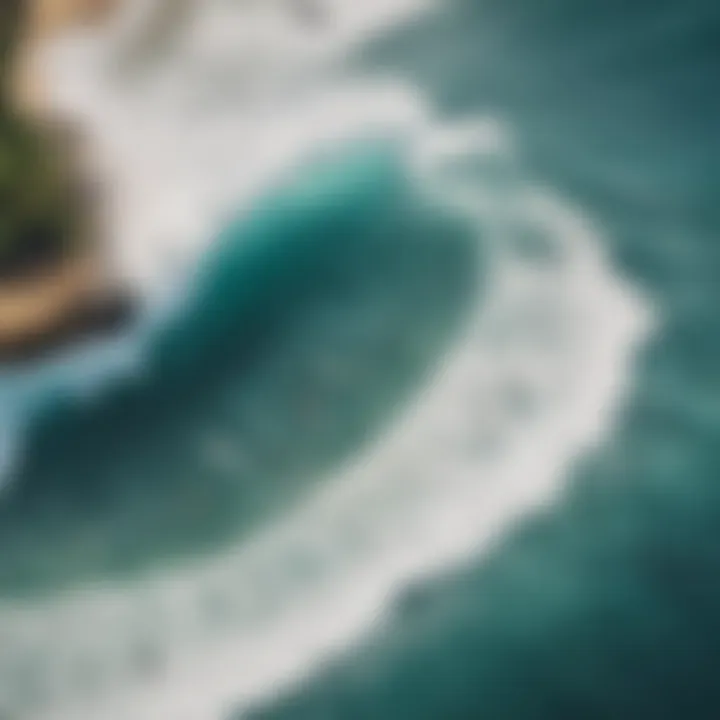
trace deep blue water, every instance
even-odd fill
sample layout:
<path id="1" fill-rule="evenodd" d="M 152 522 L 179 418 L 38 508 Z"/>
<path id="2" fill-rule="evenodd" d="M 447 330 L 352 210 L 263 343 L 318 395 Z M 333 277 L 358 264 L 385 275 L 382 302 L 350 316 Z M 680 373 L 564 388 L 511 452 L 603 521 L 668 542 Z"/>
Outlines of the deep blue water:
<path id="1" fill-rule="evenodd" d="M 719 583 L 720 473 L 720 338 L 717 315 L 720 298 L 719 192 L 720 129 L 720 6 L 711 2 L 557 2 L 480 2 L 459 4 L 442 25 L 430 24 L 382 47 L 371 59 L 407 67 L 433 89 L 450 114 L 494 108 L 511 120 L 536 171 L 582 205 L 603 227 L 616 264 L 648 292 L 662 314 L 663 326 L 643 355 L 627 412 L 610 445 L 585 461 L 562 504 L 521 526 L 491 559 L 410 591 L 400 599 L 386 624 L 343 662 L 254 716 L 259 719 L 374 718 L 633 718 L 716 718 L 720 713 L 716 671 L 720 660 Z M 425 52 L 432 42 L 443 52 Z"/>

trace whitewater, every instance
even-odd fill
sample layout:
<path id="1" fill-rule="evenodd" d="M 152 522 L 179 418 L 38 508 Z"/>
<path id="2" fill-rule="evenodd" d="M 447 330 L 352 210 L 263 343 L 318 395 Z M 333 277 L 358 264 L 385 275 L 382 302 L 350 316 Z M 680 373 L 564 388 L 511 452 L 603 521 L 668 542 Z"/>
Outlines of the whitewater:
<path id="1" fill-rule="evenodd" d="M 553 505 L 576 462 L 610 436 L 631 383 L 634 357 L 656 322 L 645 298 L 611 265 L 592 219 L 526 172 L 512 127 L 492 113 L 451 121 L 439 116 L 421 90 L 404 78 L 356 73 L 348 59 L 365 42 L 434 9 L 422 2 L 323 2 L 327 23 L 309 28 L 287 3 L 207 1 L 190 9 L 141 67 L 130 66 L 127 53 L 160 5 L 154 2 L 128 2 L 114 24 L 61 39 L 45 50 L 53 103 L 87 127 L 98 174 L 111 179 L 104 224 L 117 273 L 135 288 L 144 308 L 140 323 L 122 337 L 1 377 L 7 473 L 22 453 L 22 430 L 49 392 L 93 397 L 122 375 L 142 374 L 144 349 L 157 328 L 192 296 L 199 260 L 211 251 L 218 227 L 248 212 L 280 183 L 301 179 L 306 163 L 366 140 L 384 142 L 399 156 L 420 202 L 456 216 L 471 229 L 479 248 L 477 273 L 484 278 L 459 334 L 389 430 L 331 474 L 297 506 L 211 558 L 184 561 L 124 582 L 85 585 L 30 602 L 0 601 L 0 706 L 22 718 L 89 720 L 222 720 L 300 681 L 369 632 L 378 631 L 402 590 L 469 558 L 490 552 L 523 516 Z M 42 699 L 26 706 L 17 678 L 22 675 Z M 87 684 L 88 668 L 101 669 L 99 681 Z M 234 459 L 232 447 L 215 450 Z"/>

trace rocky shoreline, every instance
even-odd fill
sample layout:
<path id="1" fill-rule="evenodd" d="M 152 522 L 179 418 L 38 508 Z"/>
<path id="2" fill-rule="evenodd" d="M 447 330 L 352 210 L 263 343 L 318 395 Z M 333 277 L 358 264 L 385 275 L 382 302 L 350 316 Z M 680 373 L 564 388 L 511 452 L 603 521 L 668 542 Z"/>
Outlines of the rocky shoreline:
<path id="1" fill-rule="evenodd" d="M 67 260 L 45 272 L 27 275 L 0 282 L 0 364 L 31 360 L 84 340 L 121 329 L 133 314 L 133 302 L 127 293 L 97 287 L 97 270 L 82 257 Z"/>
<path id="2" fill-rule="evenodd" d="M 9 178 L 0 190 L 5 193 L 6 205 L 0 205 L 0 216 L 10 228 L 0 245 L 0 362 L 24 360 L 49 353 L 83 339 L 116 330 L 133 315 L 129 295 L 113 285 L 104 261 L 97 212 L 97 200 L 91 186 L 98 181 L 85 175 L 80 158 L 83 150 L 81 133 L 66 119 L 58 119 L 43 102 L 42 79 L 33 67 L 37 44 L 75 23 L 102 20 L 113 6 L 112 0 L 7 0 L 1 20 L 5 23 L 0 70 L 4 90 L 0 106 L 0 158 L 21 159 L 13 165 L 17 176 Z M 22 155 L 16 146 L 30 137 L 33 152 Z M 19 215 L 25 204 L 31 208 Z M 21 187 L 22 180 L 32 193 Z"/>

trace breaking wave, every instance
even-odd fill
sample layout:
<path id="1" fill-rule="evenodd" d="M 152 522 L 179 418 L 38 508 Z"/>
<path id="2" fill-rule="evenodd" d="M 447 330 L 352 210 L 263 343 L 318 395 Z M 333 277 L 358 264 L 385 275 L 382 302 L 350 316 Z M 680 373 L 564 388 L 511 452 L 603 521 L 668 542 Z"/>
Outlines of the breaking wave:
<path id="1" fill-rule="evenodd" d="M 354 33 L 335 35 L 310 56 L 263 10 L 253 10 L 276 44 L 250 76 L 257 85 L 297 89 L 294 98 L 269 93 L 249 103 L 249 91 L 208 97 L 209 77 L 242 75 L 234 35 L 227 29 L 230 6 L 214 1 L 193 25 L 192 42 L 169 44 L 145 74 L 122 73 L 115 50 L 97 55 L 108 38 L 89 38 L 55 49 L 55 70 L 76 82 L 62 82 L 58 104 L 83 116 L 97 142 L 97 160 L 119 185 L 106 219 L 121 274 L 133 280 L 147 304 L 147 316 L 129 336 L 26 372 L 27 387 L 15 384 L 16 412 L 29 418 L 52 392 L 88 395 L 87 367 L 97 368 L 95 424 L 105 411 L 106 378 L 134 372 L 134 402 L 152 419 L 153 387 L 169 388 L 158 397 L 174 396 L 189 378 L 176 368 L 177 357 L 229 352 L 221 340 L 249 320 L 248 306 L 295 303 L 283 293 L 291 256 L 295 283 L 327 254 L 344 252 L 344 267 L 356 267 L 368 247 L 386 249 L 403 237 L 403 257 L 424 257 L 430 235 L 432 247 L 464 249 L 451 269 L 465 289 L 451 313 L 440 316 L 453 332 L 438 333 L 418 364 L 413 395 L 404 398 L 382 429 L 318 470 L 320 478 L 291 504 L 277 499 L 277 489 L 260 484 L 255 491 L 277 510 L 202 557 L 121 581 L 86 582 L 22 605 L 9 599 L 0 606 L 0 698 L 8 710 L 32 718 L 215 720 L 307 675 L 379 620 L 389 599 L 410 583 L 468 557 L 488 552 L 514 519 L 555 500 L 576 460 L 611 433 L 630 375 L 634 353 L 651 325 L 646 304 L 604 257 L 602 239 L 584 214 L 531 178 L 506 123 L 489 117 L 452 123 L 436 116 L 418 91 L 399 78 L 354 79 L 324 72 L 328 58 L 347 51 Z M 242 476 L 257 482 L 250 414 L 202 444 L 204 461 L 221 467 L 224 479 Z M 111 427 L 115 444 L 99 438 L 104 458 L 91 462 L 87 483 L 100 482 L 98 467 L 122 476 L 120 486 L 136 484 L 145 503 L 151 502 L 146 479 L 171 445 L 161 443 L 128 465 L 111 452 L 126 452 Z M 332 389 L 359 382 L 357 350 L 311 356 Z M 382 295 L 363 318 L 365 330 L 400 327 Z M 189 474 L 182 444 L 189 430 L 201 434 L 197 418 L 169 439 Z M 17 507 L 34 509 L 33 482 L 19 479 Z M 337 339 L 357 317 L 340 313 L 329 334 Z M 368 2 L 357 36 L 381 7 Z M 232 290 L 248 282 L 252 293 L 236 301 Z M 172 481 L 161 490 L 172 494 L 177 467 L 163 468 Z M 299 418 L 284 427 L 288 436 L 301 432 Z M 232 404 L 237 396 L 222 389 L 217 396 Z M 127 32 L 132 12 L 115 32 Z M 290 61 L 278 48 L 300 52 Z M 180 402 L 172 413 L 191 412 Z"/>

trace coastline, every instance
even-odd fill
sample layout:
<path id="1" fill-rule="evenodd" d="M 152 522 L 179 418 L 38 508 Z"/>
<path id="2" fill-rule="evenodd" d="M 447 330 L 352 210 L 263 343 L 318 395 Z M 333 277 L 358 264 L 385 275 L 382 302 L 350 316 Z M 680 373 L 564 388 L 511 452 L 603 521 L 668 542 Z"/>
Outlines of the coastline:
<path id="1" fill-rule="evenodd" d="M 93 335 L 119 329 L 131 314 L 131 301 L 121 292 L 109 292 L 100 286 L 97 265 L 89 257 L 79 256 L 62 261 L 46 272 L 0 282 L 0 363 L 14 362 L 28 360 Z"/>
<path id="2" fill-rule="evenodd" d="M 5 78 L 9 111 L 58 157 L 48 158 L 48 168 L 57 160 L 60 166 L 59 189 L 75 221 L 71 229 L 74 236 L 69 240 L 57 240 L 59 248 L 51 257 L 40 257 L 19 269 L 0 266 L 0 362 L 32 358 L 72 343 L 86 336 L 113 330 L 130 315 L 130 303 L 126 294 L 113 286 L 103 259 L 102 234 L 97 222 L 94 193 L 85 191 L 94 179 L 87 177 L 81 166 L 83 147 L 82 129 L 73 125 L 72 119 L 56 118 L 52 109 L 44 102 L 43 81 L 34 63 L 38 44 L 74 24 L 101 21 L 115 5 L 114 0 L 29 0 L 19 3 L 17 36 L 14 45 L 6 58 Z"/>

